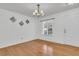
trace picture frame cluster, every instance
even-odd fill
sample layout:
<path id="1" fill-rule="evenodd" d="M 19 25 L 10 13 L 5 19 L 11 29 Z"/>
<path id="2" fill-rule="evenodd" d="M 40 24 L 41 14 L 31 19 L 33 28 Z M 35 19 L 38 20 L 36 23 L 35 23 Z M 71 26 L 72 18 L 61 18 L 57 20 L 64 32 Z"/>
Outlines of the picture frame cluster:
<path id="1" fill-rule="evenodd" d="M 19 24 L 21 26 L 25 25 L 24 24 L 24 23 L 29 24 L 29 20 L 28 19 L 24 22 L 25 21 L 20 21 Z M 10 19 L 12 23 L 13 21 L 13 23 L 17 21 L 17 20 L 13 15 Z"/>

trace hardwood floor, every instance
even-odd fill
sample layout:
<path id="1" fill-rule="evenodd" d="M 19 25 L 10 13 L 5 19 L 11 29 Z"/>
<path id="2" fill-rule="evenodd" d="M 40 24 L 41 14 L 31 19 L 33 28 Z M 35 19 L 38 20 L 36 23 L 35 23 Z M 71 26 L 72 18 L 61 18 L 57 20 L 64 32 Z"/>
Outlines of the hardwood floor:
<path id="1" fill-rule="evenodd" d="M 12 46 L 0 49 L 0 55 L 3 56 L 79 56 L 79 48 L 77 47 L 76 47 L 65 45 L 60 44 L 52 42 L 45 41 L 37 39 L 38 40 L 32 40 L 34 41 L 27 42 L 20 44 L 19 44 Z"/>

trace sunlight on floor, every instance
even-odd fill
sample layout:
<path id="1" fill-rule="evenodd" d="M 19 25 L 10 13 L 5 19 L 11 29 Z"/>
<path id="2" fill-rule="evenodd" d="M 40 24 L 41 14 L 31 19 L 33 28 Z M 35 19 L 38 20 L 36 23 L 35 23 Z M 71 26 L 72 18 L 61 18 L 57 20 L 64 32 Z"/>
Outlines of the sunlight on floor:
<path id="1" fill-rule="evenodd" d="M 51 55 L 49 56 L 53 55 L 53 48 L 51 48 L 51 47 L 47 45 L 43 45 L 43 50 L 45 55 Z"/>

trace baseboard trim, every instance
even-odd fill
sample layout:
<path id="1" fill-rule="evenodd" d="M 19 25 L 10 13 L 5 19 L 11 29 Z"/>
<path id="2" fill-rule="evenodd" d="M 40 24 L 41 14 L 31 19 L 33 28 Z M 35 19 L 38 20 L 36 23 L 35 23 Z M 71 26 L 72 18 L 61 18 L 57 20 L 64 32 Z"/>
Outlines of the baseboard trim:
<path id="1" fill-rule="evenodd" d="M 54 43 L 59 45 L 68 46 L 72 47 L 79 48 L 79 46 L 72 45 L 68 44 L 60 43 L 52 41 L 47 40 L 45 39 L 46 40 L 40 39 L 37 40 L 42 40 L 47 42 Z"/>
<path id="2" fill-rule="evenodd" d="M 19 44 L 27 42 L 34 40 L 36 39 L 30 39 L 28 40 L 20 41 L 9 44 L 8 44 L 1 46 L 0 45 L 0 49 L 8 47 Z"/>
<path id="3" fill-rule="evenodd" d="M 42 40 L 47 42 L 54 43 L 59 45 L 68 46 L 72 47 L 79 48 L 78 46 L 75 46 L 66 44 L 62 44 L 60 43 L 47 40 L 39 39 L 29 39 L 31 40 L 26 40 L 22 41 L 9 44 L 3 45 L 4 46 L 0 46 L 0 49 L 12 46 L 23 43 L 28 42 L 35 40 Z"/>

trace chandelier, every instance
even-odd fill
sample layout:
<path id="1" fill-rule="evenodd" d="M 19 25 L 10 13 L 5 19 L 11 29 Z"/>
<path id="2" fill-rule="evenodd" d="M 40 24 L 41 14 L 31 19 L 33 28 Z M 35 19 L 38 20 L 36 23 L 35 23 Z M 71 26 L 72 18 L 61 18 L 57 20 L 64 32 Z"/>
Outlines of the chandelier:
<path id="1" fill-rule="evenodd" d="M 40 9 L 40 4 L 35 5 L 37 6 L 37 8 L 33 13 L 34 16 L 44 16 L 44 11 Z"/>

